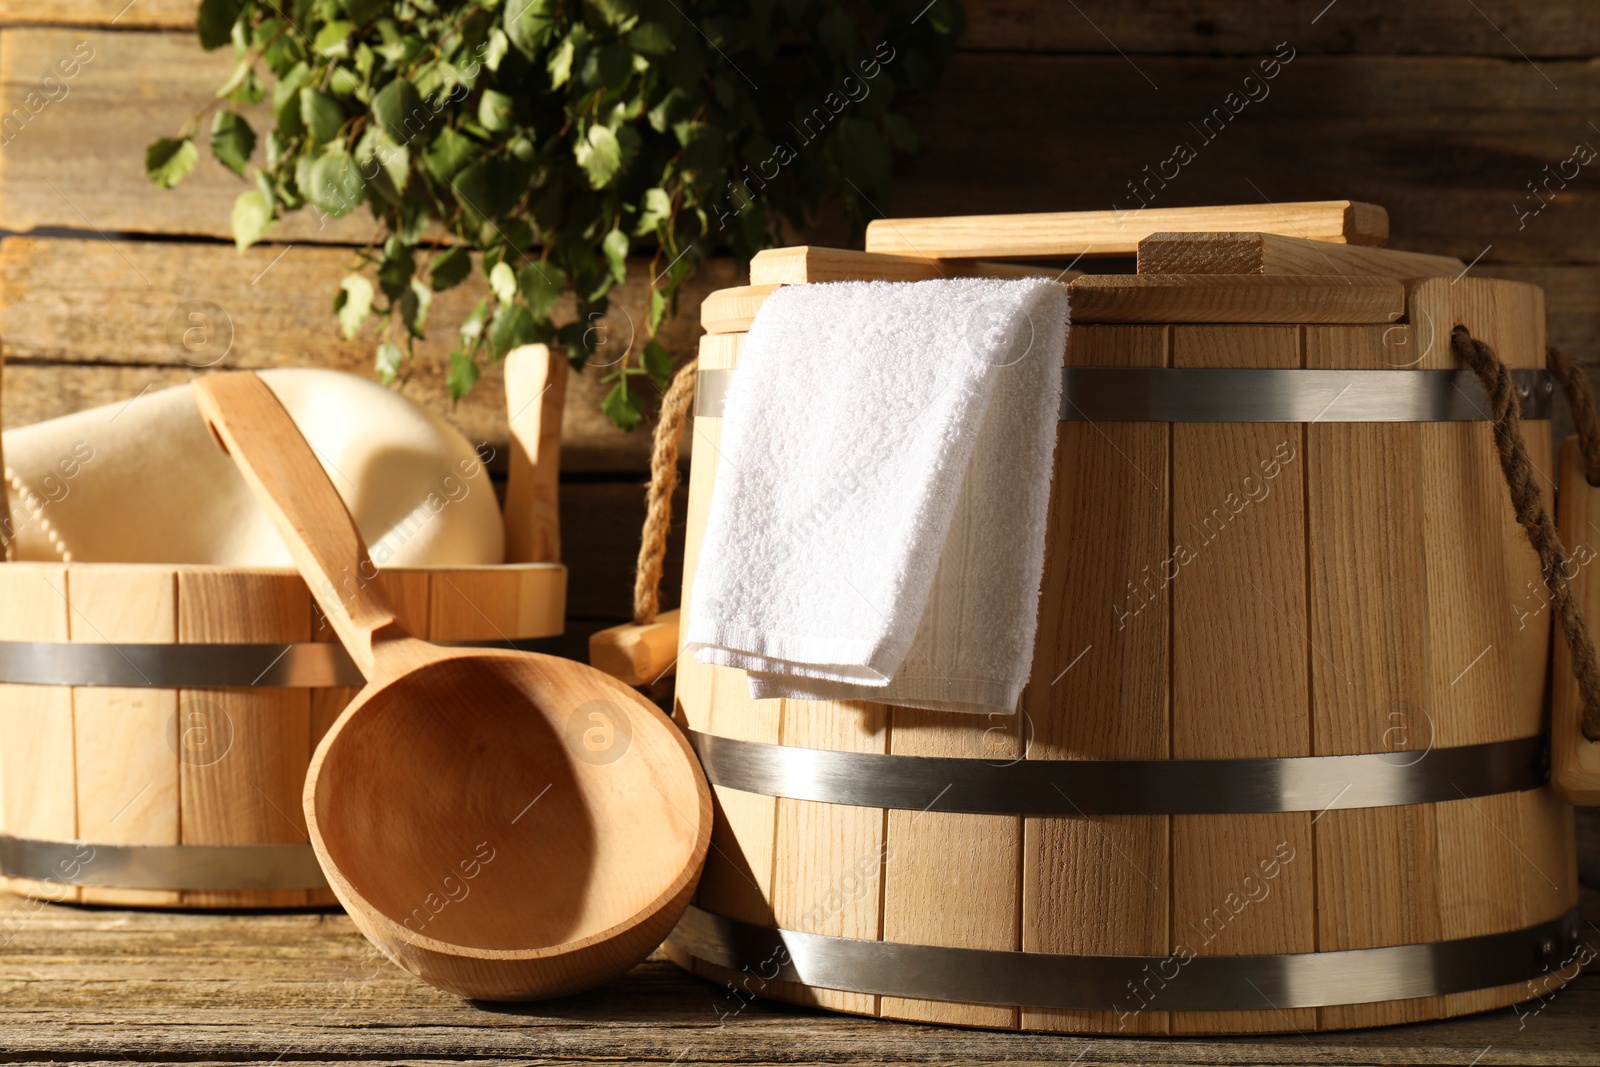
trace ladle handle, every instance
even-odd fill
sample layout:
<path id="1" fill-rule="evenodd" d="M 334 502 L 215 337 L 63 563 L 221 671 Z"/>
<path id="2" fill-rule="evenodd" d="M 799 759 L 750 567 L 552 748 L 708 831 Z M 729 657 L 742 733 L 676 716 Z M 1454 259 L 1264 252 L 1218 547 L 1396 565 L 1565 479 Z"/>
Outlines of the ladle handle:
<path id="1" fill-rule="evenodd" d="M 318 458 L 276 395 L 257 375 L 248 371 L 208 375 L 193 384 L 200 413 L 225 450 L 231 455 L 253 492 L 267 511 L 322 611 L 365 676 L 373 676 L 377 644 L 410 636 L 376 580 L 376 571 L 357 527 Z"/>

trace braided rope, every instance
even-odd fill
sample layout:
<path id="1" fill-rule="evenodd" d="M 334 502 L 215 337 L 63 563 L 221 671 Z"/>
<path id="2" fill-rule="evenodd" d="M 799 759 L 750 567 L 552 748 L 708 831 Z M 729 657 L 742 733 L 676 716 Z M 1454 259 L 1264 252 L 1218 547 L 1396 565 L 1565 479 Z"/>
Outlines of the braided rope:
<path id="1" fill-rule="evenodd" d="M 682 436 L 695 393 L 697 364 L 696 358 L 684 365 L 676 374 L 663 399 L 653 439 L 650 482 L 647 493 L 647 509 L 636 570 L 634 593 L 634 621 L 641 624 L 653 621 L 659 613 L 661 584 L 671 523 L 672 499 L 679 480 L 678 460 Z"/>
<path id="2" fill-rule="evenodd" d="M 1478 376 L 1490 398 L 1499 461 L 1516 514 L 1540 560 L 1542 574 L 1571 654 L 1572 667 L 1584 704 L 1582 731 L 1590 741 L 1600 740 L 1600 664 L 1584 618 L 1565 575 L 1569 573 L 1567 552 L 1546 507 L 1520 427 L 1520 398 L 1510 371 L 1489 345 L 1472 337 L 1466 327 L 1457 325 L 1451 333 L 1452 352 Z M 1592 435 L 1595 403 L 1580 375 L 1563 357 L 1551 357 L 1552 370 L 1569 391 L 1576 420 L 1589 419 Z M 1555 368 L 1557 358 L 1565 365 L 1560 371 Z M 1586 454 L 1586 464 L 1593 470 L 1592 461 Z"/>

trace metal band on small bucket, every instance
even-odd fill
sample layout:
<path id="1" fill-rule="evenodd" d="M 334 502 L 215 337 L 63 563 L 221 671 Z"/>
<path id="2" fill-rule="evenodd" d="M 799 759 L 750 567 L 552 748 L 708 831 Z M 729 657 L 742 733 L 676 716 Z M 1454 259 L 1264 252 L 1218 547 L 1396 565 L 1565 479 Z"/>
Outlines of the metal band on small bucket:
<path id="1" fill-rule="evenodd" d="M 1067 367 L 1063 369 L 1062 421 L 1203 423 L 1212 422 L 1342 423 L 1488 421 L 1493 410 L 1483 387 L 1471 370 L 1364 370 L 1096 368 Z M 1553 382 L 1548 370 L 1522 369 L 1511 372 L 1521 397 L 1521 418 L 1531 420 L 1550 419 Z M 721 417 L 732 369 L 699 370 L 695 413 L 697 417 Z"/>
<path id="2" fill-rule="evenodd" d="M 971 758 L 929 757 L 829 751 L 752 742 L 692 731 L 688 734 L 711 784 L 761 795 L 855 806 L 923 811 L 1046 816 L 1099 815 L 1182 815 L 1304 812 L 1445 802 L 1536 789 L 1547 780 L 1546 742 L 1544 736 L 1429 750 L 1310 757 L 1186 760 L 1025 760 L 1002 762 Z"/>
<path id="3" fill-rule="evenodd" d="M 328 888 L 310 844 L 194 845 L 134 845 L 42 840 L 0 835 L 0 876 L 70 886 L 171 890 L 300 890 Z"/>
<path id="4" fill-rule="evenodd" d="M 143 688 L 307 688 L 364 686 L 366 680 L 340 644 L 330 642 L 169 644 L 0 641 L 0 684 Z M 512 641 L 434 642 L 442 645 L 541 651 L 548 639 Z"/>
<path id="5" fill-rule="evenodd" d="M 1131 1015 L 1144 1008 L 1164 1012 L 1264 1010 L 1381 1002 L 1486 989 L 1537 979 L 1570 963 L 1580 939 L 1578 912 L 1521 929 L 1454 940 L 1365 949 L 1271 955 L 1201 956 L 1186 951 L 1158 957 L 1073 955 L 915 945 L 843 938 L 759 926 L 690 907 L 669 939 L 670 946 L 692 957 L 749 976 L 752 993 L 760 993 L 763 981 L 788 981 L 821 988 L 931 1000 L 1070 1010 L 1109 1011 Z"/>

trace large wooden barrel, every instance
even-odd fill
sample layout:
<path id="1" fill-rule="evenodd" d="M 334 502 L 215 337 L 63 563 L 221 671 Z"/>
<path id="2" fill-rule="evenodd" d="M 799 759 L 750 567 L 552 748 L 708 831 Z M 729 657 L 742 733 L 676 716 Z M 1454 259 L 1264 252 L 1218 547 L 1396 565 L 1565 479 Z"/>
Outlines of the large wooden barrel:
<path id="1" fill-rule="evenodd" d="M 734 1015 L 755 994 L 865 1015 L 986 1027 L 1093 1033 L 1235 1033 L 1363 1027 L 1479 1012 L 1545 994 L 1574 972 L 1577 891 L 1571 811 L 1547 787 L 1544 759 L 1550 619 L 1536 558 L 1516 523 L 1499 468 L 1484 393 L 1451 357 L 1450 328 L 1461 323 L 1496 349 L 1526 387 L 1524 426 L 1537 466 L 1552 476 L 1542 291 L 1522 283 L 1469 279 L 1127 277 L 1076 280 L 1034 673 L 1017 716 L 984 718 L 862 703 L 752 702 L 743 673 L 679 658 L 678 708 L 716 789 L 714 848 L 693 909 L 667 947 L 677 962 L 722 984 L 721 1014 Z M 684 593 L 688 603 L 719 458 L 719 393 L 736 366 L 745 329 L 766 288 L 752 287 L 708 300 L 692 464 Z"/>
<path id="2" fill-rule="evenodd" d="M 308 763 L 318 741 L 362 683 L 361 675 L 318 614 L 304 581 L 291 570 L 136 564 L 0 563 L 0 871 L 7 889 L 43 899 L 100 904 L 191 908 L 335 905 L 308 841 L 301 799 Z M 567 572 L 559 562 L 387 570 L 375 575 L 413 632 L 439 642 L 494 644 L 560 634 Z"/>

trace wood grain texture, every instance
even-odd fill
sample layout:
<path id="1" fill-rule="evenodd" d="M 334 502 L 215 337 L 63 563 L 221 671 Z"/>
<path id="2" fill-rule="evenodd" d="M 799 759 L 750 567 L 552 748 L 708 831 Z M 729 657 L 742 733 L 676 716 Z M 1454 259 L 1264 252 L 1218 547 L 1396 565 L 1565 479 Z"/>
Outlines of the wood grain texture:
<path id="1" fill-rule="evenodd" d="M 651 685 L 675 671 L 680 634 L 681 611 L 674 609 L 662 613 L 650 623 L 629 623 L 597 632 L 589 638 L 589 663 L 631 686 Z"/>
<path id="2" fill-rule="evenodd" d="M 77 837 L 73 710 L 70 689 L 21 685 L 0 685 L 0 829 L 10 835 L 50 840 L 71 840 Z M 0 566 L 0 640 L 46 640 L 60 642 L 70 640 L 67 570 L 64 566 Z M 80 899 L 77 887 L 7 879 L 11 889 L 52 900 L 73 901 Z"/>
<path id="3" fill-rule="evenodd" d="M 1426 660 L 1429 633 L 1416 620 L 1425 615 L 1428 592 L 1421 539 L 1423 495 L 1422 428 L 1416 424 L 1328 424 L 1307 426 L 1306 463 L 1311 616 L 1308 640 L 1323 653 L 1311 658 L 1313 755 L 1387 751 L 1401 765 L 1425 758 L 1435 730 L 1427 677 L 1416 666 Z M 1422 805 L 1401 808 L 1327 811 L 1315 823 L 1319 948 L 1328 951 L 1437 940 L 1441 938 L 1435 809 Z M 1411 326 L 1375 327 L 1310 327 L 1305 332 L 1307 368 L 1398 369 L 1413 363 L 1419 345 Z M 1390 1024 L 1434 1017 L 1443 1007 L 1438 997 L 1391 1003 L 1320 1008 L 1320 1023 L 1331 1028 Z"/>
<path id="4" fill-rule="evenodd" d="M 1038 276 L 1057 278 L 1063 273 L 1052 268 L 969 259 L 932 260 L 905 255 L 890 255 L 817 246 L 796 246 L 762 250 L 750 262 L 750 281 L 753 286 L 861 280 L 918 281 L 969 276 L 1012 278 Z M 1074 277 L 1079 272 L 1064 272 Z"/>
<path id="5" fill-rule="evenodd" d="M 1398 280 L 1367 276 L 1282 276 L 1158 275 L 1086 275 L 1070 282 L 1074 323 L 1390 323 L 1399 320 L 1405 313 L 1405 289 Z"/>
<path id="6" fill-rule="evenodd" d="M 1423 534 L 1427 589 L 1428 679 L 1435 745 L 1445 746 L 1531 735 L 1542 729 L 1543 667 L 1548 655 L 1548 630 L 1536 625 L 1518 627 L 1514 606 L 1539 570 L 1525 536 L 1517 525 L 1494 450 L 1493 431 L 1487 423 L 1423 425 Z M 1533 806 L 1527 795 L 1502 795 L 1436 806 L 1440 928 L 1446 938 L 1524 926 L 1527 915 L 1575 892 L 1575 883 L 1562 884 L 1570 865 L 1570 836 L 1563 843 L 1542 824 L 1558 812 Z M 1408 316 L 1419 339 L 1419 369 L 1455 367 L 1447 330 L 1460 322 L 1512 367 L 1537 367 L 1543 364 L 1543 311 L 1541 294 L 1530 285 L 1468 278 L 1454 284 L 1448 279 L 1429 279 L 1409 285 Z M 1444 998 L 1448 1011 L 1478 1010 L 1507 1000 L 1510 989 L 1461 994 Z M 1551 486 L 1554 473 L 1547 444 L 1531 447 L 1542 485 Z M 1540 436 L 1530 423 L 1529 440 Z"/>
<path id="7" fill-rule="evenodd" d="M 1572 656 L 1564 640 L 1557 638 L 1553 668 L 1554 702 L 1552 712 L 1552 777 L 1556 788 L 1569 803 L 1590 806 L 1600 805 L 1600 745 L 1589 741 L 1582 733 L 1583 700 L 1572 671 Z M 1579 439 L 1570 436 L 1561 443 L 1557 497 L 1559 529 L 1573 561 L 1587 559 L 1600 541 L 1600 493 L 1588 484 Z M 1570 578 L 1573 594 L 1586 620 L 1600 621 L 1600 586 L 1591 567 L 1574 565 Z M 1592 829 L 1598 824 L 1594 813 L 1585 813 L 1587 860 L 1591 866 L 1600 859 L 1600 843 Z"/>
<path id="8" fill-rule="evenodd" d="M 235 64 L 230 48 L 204 52 L 192 34 L 41 28 L 0 33 L 0 115 L 4 116 L 7 150 L 0 159 L 0 219 L 11 230 L 57 225 L 106 233 L 160 233 L 231 238 L 229 219 L 234 199 L 250 187 L 205 151 L 195 169 L 175 190 L 164 190 L 144 177 L 144 148 L 157 138 L 170 136 L 209 103 Z M 338 220 L 310 208 L 280 219 L 270 235 L 274 241 L 365 244 L 377 234 L 377 223 L 364 206 Z M 271 128 L 269 106 L 265 103 L 242 111 L 256 130 Z M 63 59 L 71 64 L 74 74 L 58 66 Z"/>
<path id="9" fill-rule="evenodd" d="M 1033 676 L 1022 702 L 1029 759 L 1165 759 L 1169 757 L 1170 572 L 1169 435 L 1168 425 L 1062 422 L 1059 428 Z M 1170 923 L 1169 818 L 1165 816 L 1081 816 L 1025 819 L 1022 950 L 1033 952 L 1165 956 L 1176 948 Z M 1078 366 L 1164 367 L 1169 360 L 1169 328 L 1157 326 L 1075 326 L 1069 331 L 1066 363 Z M 1165 1034 L 1168 1022 L 1159 1002 L 1124 989 L 1109 991 L 1105 1010 L 1072 1012 L 1023 1009 L 1021 1026 L 1121 1034 Z"/>
<path id="10" fill-rule="evenodd" d="M 178 694 L 176 690 L 150 688 L 80 687 L 72 690 L 78 818 L 77 837 L 95 843 L 180 845 L 179 795 Z M 176 572 L 172 567 L 119 565 L 73 566 L 68 570 L 74 643 L 177 643 Z M 181 903 L 182 894 L 172 891 L 83 887 L 80 891 L 84 903 L 173 907 Z"/>
<path id="11" fill-rule="evenodd" d="M 256 247 L 241 255 L 228 245 L 10 237 L 0 241 L 0 330 L 7 342 L 5 425 L 13 428 L 96 404 L 125 400 L 146 387 L 180 384 L 207 370 L 316 365 L 371 377 L 376 335 L 366 333 L 346 342 L 330 309 L 330 300 L 355 258 L 349 250 L 310 246 Z M 417 344 L 415 372 L 401 392 L 436 411 L 473 441 L 503 452 L 509 439 L 503 368 L 489 365 L 469 396 L 452 405 L 445 382 L 455 326 L 487 290 L 476 274 L 456 289 L 438 295 L 430 313 L 431 337 Z M 609 423 L 599 409 L 604 367 L 585 367 L 571 375 L 562 412 L 563 468 L 574 471 L 643 471 L 648 467 L 649 426 L 629 435 Z M 732 260 L 716 259 L 683 288 L 680 315 L 667 321 L 659 338 L 677 357 L 688 358 L 700 333 L 693 319 L 704 294 L 735 279 Z M 630 344 L 646 317 L 648 269 L 642 262 L 632 267 L 628 282 L 615 292 L 612 311 L 600 324 L 612 344 Z M 209 301 L 217 328 L 203 349 L 194 352 L 173 338 L 173 318 L 188 301 Z M 57 364 L 103 364 L 100 374 Z M 557 305 L 558 322 L 574 315 L 570 305 Z"/>
<path id="12" fill-rule="evenodd" d="M 1600 71 L 1585 61 L 1453 57 L 1299 56 L 1267 84 L 1270 94 L 1231 113 L 1226 102 L 1257 69 L 1257 61 L 1240 55 L 1223 58 L 1090 56 L 957 54 L 938 86 L 906 104 L 922 148 L 898 166 L 887 210 L 896 217 L 1072 211 L 1135 212 L 1142 200 L 1154 209 L 1191 205 L 1352 199 L 1384 205 L 1390 215 L 1393 246 L 1472 260 L 1491 246 L 1482 263 L 1595 263 L 1600 186 L 1567 161 L 1581 142 L 1600 149 L 1600 140 L 1589 125 L 1600 88 Z M 1219 109 L 1228 117 L 1206 135 L 1196 129 Z M 1544 191 L 1545 166 L 1569 176 Z M 1194 156 L 1181 166 L 1174 148 L 1182 143 Z"/>
<path id="13" fill-rule="evenodd" d="M 176 697 L 182 844 L 308 843 L 299 800 L 311 748 L 309 690 L 298 689 L 182 689 Z M 302 642 L 311 640 L 311 599 L 299 576 L 180 567 L 177 578 L 177 638 L 180 643 L 251 643 Z M 183 891 L 182 904 L 194 907 L 294 907 L 308 903 L 305 890 L 235 891 Z"/>
<path id="14" fill-rule="evenodd" d="M 746 1001 L 738 1014 L 717 1015 L 740 1005 L 720 989 L 655 958 L 608 988 L 552 1004 L 490 1012 L 432 989 L 384 963 L 344 915 L 124 912 L 38 905 L 11 897 L 0 899 L 0 968 L 20 978 L 7 989 L 7 1021 L 0 1047 L 18 1062 L 137 1060 L 163 1066 L 197 1062 L 243 1064 L 348 1062 L 353 1055 L 377 1062 L 525 1064 L 530 1061 L 587 1064 L 624 1061 L 804 1067 L 837 1063 L 964 1064 L 1060 1063 L 1238 1065 L 1419 1063 L 1466 1064 L 1493 1044 L 1483 1061 L 1511 1067 L 1592 1064 L 1600 1028 L 1600 971 L 1593 966 L 1571 986 L 1523 1009 L 1526 1019 L 1506 1010 L 1432 1025 L 1333 1034 L 1202 1041 L 1099 1036 L 1087 1038 L 922 1027 L 811 1011 L 762 1000 Z M 1600 897 L 1589 894 L 1587 919 L 1600 922 Z"/>
<path id="15" fill-rule="evenodd" d="M 559 476 L 562 420 L 569 366 L 564 356 L 542 344 L 525 346 L 506 353 L 504 368 L 509 436 L 507 464 L 508 470 L 503 510 L 507 562 L 560 561 Z"/>
<path id="16" fill-rule="evenodd" d="M 1139 243 L 1137 262 L 1139 274 L 1308 275 L 1336 276 L 1367 275 L 1402 278 L 1442 275 L 1453 277 L 1465 272 L 1466 264 L 1452 257 L 1347 244 L 1335 246 L 1328 242 L 1264 233 L 1154 233 Z"/>
<path id="17" fill-rule="evenodd" d="M 1172 583 L 1171 756 L 1176 759 L 1309 756 L 1310 662 L 1316 651 L 1308 646 L 1303 427 L 1297 424 L 1255 424 L 1179 424 L 1172 427 L 1172 537 L 1184 565 Z M 1172 818 L 1172 933 L 1197 955 L 1316 951 L 1316 907 L 1311 814 L 1287 813 L 1234 816 L 1176 816 Z M 1297 327 L 1173 327 L 1171 364 L 1175 367 L 1301 367 L 1303 358 Z M 1171 1016 L 1173 1033 L 1245 1028 L 1306 1029 L 1316 1024 L 1315 1009 L 1282 1010 L 1264 996 L 1260 1011 L 1222 1014 L 1184 1013 Z"/>
<path id="18" fill-rule="evenodd" d="M 1388 214 L 1378 205 L 1335 200 L 1320 202 L 1095 211 L 933 218 L 885 218 L 868 224 L 865 246 L 868 252 L 930 259 L 977 258 L 1021 259 L 1135 254 L 1140 241 L 1152 234 L 1169 231 L 1202 232 L 1254 231 L 1289 234 L 1327 242 L 1382 245 L 1388 236 Z"/>
<path id="19" fill-rule="evenodd" d="M 1200 0 L 1160 0 L 1134 12 L 1112 0 L 1088 0 L 1068 17 L 1047 0 L 966 0 L 967 27 L 959 46 L 967 51 L 1221 55 L 1268 54 L 1288 39 L 1309 54 L 1449 54 L 1499 56 L 1586 56 L 1600 49 L 1600 36 L 1585 19 L 1587 8 L 1570 2 L 1536 5 L 1505 3 L 1482 5 L 1482 17 L 1465 17 L 1457 6 L 1441 0 L 1397 6 L 1370 0 L 1345 0 L 1325 16 L 1315 1 L 1286 5 L 1255 0 L 1223 7 Z M 194 23 L 194 5 L 184 0 L 5 0 L 0 5 L 0 20 L 7 24 L 61 24 L 139 28 L 187 29 Z"/>

